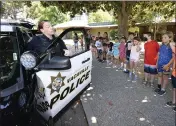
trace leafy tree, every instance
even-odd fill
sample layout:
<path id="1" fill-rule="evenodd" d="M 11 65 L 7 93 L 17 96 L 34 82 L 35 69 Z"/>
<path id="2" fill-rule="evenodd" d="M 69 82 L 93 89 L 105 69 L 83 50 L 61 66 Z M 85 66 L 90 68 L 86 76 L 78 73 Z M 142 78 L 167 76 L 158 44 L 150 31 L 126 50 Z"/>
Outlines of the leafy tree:
<path id="1" fill-rule="evenodd" d="M 52 6 L 45 8 L 39 3 L 41 2 L 32 2 L 32 7 L 31 5 L 29 9 L 28 7 L 27 15 L 29 15 L 26 17 L 29 17 L 33 19 L 42 20 L 50 20 L 50 22 L 54 25 L 59 24 L 57 23 L 62 23 L 68 20 L 68 19 L 67 15 L 64 14 L 60 12 L 56 6 Z"/>
<path id="2" fill-rule="evenodd" d="M 6 18 L 17 19 L 17 14 L 21 12 L 23 12 L 23 8 L 25 4 L 26 3 L 17 1 L 13 2 L 9 1 L 10 2 L 2 2 L 2 10 L 3 10 L 1 14 L 2 17 Z"/>
<path id="3" fill-rule="evenodd" d="M 52 5 L 57 6 L 59 10 L 60 10 L 64 13 L 69 12 L 70 15 L 73 16 L 76 14 L 86 12 L 86 13 L 95 12 L 100 9 L 101 9 L 104 11 L 113 11 L 113 15 L 114 15 L 117 20 L 118 18 L 119 33 L 120 33 L 127 36 L 128 32 L 128 18 L 130 11 L 131 13 L 132 7 L 137 3 L 135 2 L 127 1 L 129 2 L 123 1 L 88 1 L 76 1 L 72 2 L 72 1 L 67 2 L 63 1 L 46 1 L 48 2 L 43 1 L 41 2 L 44 7 L 47 7 Z"/>
<path id="4" fill-rule="evenodd" d="M 89 16 L 89 23 L 98 22 L 112 22 L 113 21 L 113 17 L 112 14 L 111 16 L 109 12 L 105 12 L 101 10 L 98 10 L 98 11 L 94 13 L 90 13 Z"/>
<path id="5" fill-rule="evenodd" d="M 156 22 L 156 18 L 158 17 L 161 19 L 159 20 L 163 22 L 165 21 L 169 21 L 174 18 L 176 11 L 175 12 L 175 7 L 176 7 L 174 2 L 157 2 L 152 1 L 150 2 L 141 2 L 133 7 L 132 12 L 132 14 L 131 14 L 129 19 L 137 20 L 139 22 L 145 23 L 149 23 Z"/>
<path id="6" fill-rule="evenodd" d="M 110 36 L 111 40 L 115 40 L 115 37 L 118 36 L 118 30 L 111 30 L 110 32 Z"/>
<path id="7" fill-rule="evenodd" d="M 132 15 L 130 17 L 131 19 L 139 21 L 137 22 L 140 23 L 147 23 L 152 27 L 154 27 L 154 38 L 156 38 L 157 31 L 158 33 L 159 31 L 160 26 L 159 24 L 163 22 L 171 21 L 174 17 L 176 13 L 175 8 L 176 7 L 174 2 L 156 2 L 151 1 L 153 2 L 141 2 L 134 7 L 132 11 Z M 137 12 L 139 13 L 136 13 Z"/>
<path id="8" fill-rule="evenodd" d="M 60 12 L 56 6 L 52 6 L 45 8 L 39 3 L 41 2 L 33 2 L 27 1 L 23 2 L 19 1 L 5 1 L 7 2 L 2 2 L 1 15 L 4 18 L 9 18 L 17 20 L 19 14 L 23 14 L 24 17 L 22 18 L 26 19 L 31 18 L 31 19 L 40 20 L 50 20 L 53 25 L 58 24 L 56 23 L 61 23 L 68 20 L 68 16 Z M 27 5 L 29 6 L 26 6 Z"/>
<path id="9" fill-rule="evenodd" d="M 22 14 L 25 10 L 26 5 L 31 6 L 31 2 L 29 1 L 14 1 L 6 0 L 8 1 L 4 1 L 0 2 L 1 3 L 0 14 L 2 18 L 4 18 L 17 19 L 19 14 Z"/>
<path id="10" fill-rule="evenodd" d="M 95 12 L 100 9 L 101 9 L 104 11 L 113 11 L 113 14 L 115 18 L 118 22 L 118 32 L 126 36 L 128 35 L 128 24 L 130 23 L 129 20 L 133 18 L 134 13 L 138 12 L 139 11 L 138 8 L 135 7 L 138 5 L 142 7 L 140 8 L 144 10 L 146 9 L 150 10 L 154 12 L 160 12 L 164 14 L 167 14 L 168 16 L 169 17 L 174 14 L 175 6 L 175 2 L 167 2 L 169 1 L 163 2 L 156 2 L 158 1 L 152 2 L 146 2 L 128 1 L 68 1 L 70 2 L 66 1 L 41 1 L 41 2 L 44 7 L 53 6 L 57 6 L 57 7 L 61 12 L 65 13 L 69 12 L 70 15 L 73 16 L 76 14 L 86 12 L 86 13 Z M 163 5 L 165 5 L 168 4 L 168 7 L 165 7 L 163 10 Z M 146 12 L 145 11 L 141 11 L 143 12 L 143 14 L 144 16 Z"/>

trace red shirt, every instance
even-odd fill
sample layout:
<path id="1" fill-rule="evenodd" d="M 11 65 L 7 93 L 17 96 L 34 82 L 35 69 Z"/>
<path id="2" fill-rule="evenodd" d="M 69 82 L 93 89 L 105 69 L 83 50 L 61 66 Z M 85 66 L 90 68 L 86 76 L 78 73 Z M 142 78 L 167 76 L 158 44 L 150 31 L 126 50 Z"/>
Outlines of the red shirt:
<path id="1" fill-rule="evenodd" d="M 152 40 L 147 42 L 144 44 L 145 53 L 144 62 L 146 64 L 152 65 L 156 65 L 158 52 L 159 52 L 159 45 L 156 41 Z"/>

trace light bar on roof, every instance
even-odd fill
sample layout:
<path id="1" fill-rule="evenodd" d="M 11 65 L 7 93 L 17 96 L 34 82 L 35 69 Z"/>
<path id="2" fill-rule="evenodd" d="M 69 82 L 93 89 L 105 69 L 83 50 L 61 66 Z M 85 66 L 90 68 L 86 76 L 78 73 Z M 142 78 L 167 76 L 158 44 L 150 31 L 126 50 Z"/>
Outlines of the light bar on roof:
<path id="1" fill-rule="evenodd" d="M 13 27 L 8 25 L 1 25 L 0 31 L 3 32 L 13 32 Z"/>

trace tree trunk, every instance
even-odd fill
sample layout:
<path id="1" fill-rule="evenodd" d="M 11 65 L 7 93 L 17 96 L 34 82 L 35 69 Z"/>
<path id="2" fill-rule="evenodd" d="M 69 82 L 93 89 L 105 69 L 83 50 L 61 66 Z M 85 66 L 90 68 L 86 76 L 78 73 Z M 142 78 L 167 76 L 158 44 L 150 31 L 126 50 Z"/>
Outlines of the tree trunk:
<path id="1" fill-rule="evenodd" d="M 124 36 L 127 37 L 128 35 L 128 15 L 122 16 L 122 14 L 119 14 L 118 19 L 118 31 L 120 36 Z"/>
<path id="2" fill-rule="evenodd" d="M 122 1 L 122 8 L 120 12 L 118 14 L 118 32 L 119 36 L 123 36 L 128 37 L 128 15 L 129 15 L 127 11 L 126 10 L 126 2 L 124 1 Z"/>

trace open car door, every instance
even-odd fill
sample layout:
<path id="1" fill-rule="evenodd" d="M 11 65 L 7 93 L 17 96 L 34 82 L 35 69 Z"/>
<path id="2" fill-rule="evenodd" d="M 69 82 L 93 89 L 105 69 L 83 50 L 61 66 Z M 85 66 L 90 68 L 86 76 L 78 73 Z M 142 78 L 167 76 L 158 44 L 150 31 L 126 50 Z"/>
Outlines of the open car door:
<path id="1" fill-rule="evenodd" d="M 39 71 L 36 73 L 37 81 L 38 88 L 36 93 L 37 105 L 36 107 L 38 112 L 47 120 L 54 117 L 67 105 L 78 95 L 90 84 L 91 80 L 92 59 L 92 55 L 91 51 L 86 49 L 85 39 L 86 37 L 86 32 L 84 28 L 70 28 L 61 33 L 59 37 L 61 38 L 60 41 L 64 41 L 69 51 L 72 52 L 72 55 L 68 57 L 63 57 L 55 56 L 50 59 L 50 61 L 46 62 L 45 61 L 45 65 L 43 65 L 44 61 L 39 65 Z M 78 40 L 78 49 L 75 50 L 74 45 L 74 34 L 77 32 L 79 40 L 82 35 L 83 37 L 83 45 L 82 47 Z M 40 67 L 41 66 L 46 66 L 44 67 Z"/>

